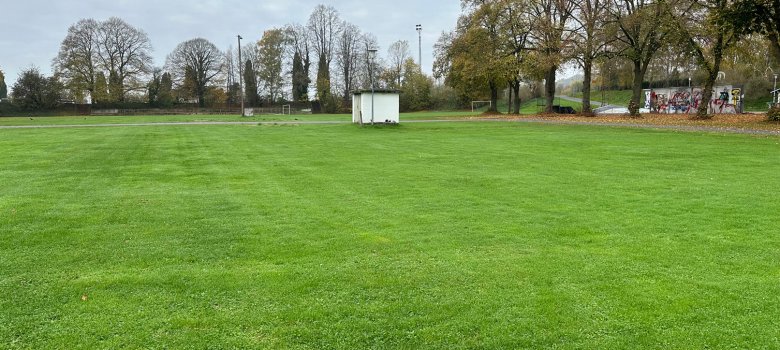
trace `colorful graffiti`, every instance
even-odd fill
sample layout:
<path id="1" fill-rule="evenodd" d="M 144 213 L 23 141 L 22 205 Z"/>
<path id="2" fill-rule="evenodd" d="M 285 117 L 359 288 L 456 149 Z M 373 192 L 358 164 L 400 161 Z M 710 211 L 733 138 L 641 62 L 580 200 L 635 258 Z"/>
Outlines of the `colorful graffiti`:
<path id="1" fill-rule="evenodd" d="M 702 102 L 702 97 L 703 93 L 701 88 L 663 88 L 659 89 L 645 90 L 645 100 L 643 112 L 679 114 L 687 114 L 696 113 Z M 709 113 L 718 114 L 735 114 L 741 111 L 741 103 L 743 96 L 741 87 L 725 86 L 718 86 L 713 88 L 713 97 L 707 105 Z"/>

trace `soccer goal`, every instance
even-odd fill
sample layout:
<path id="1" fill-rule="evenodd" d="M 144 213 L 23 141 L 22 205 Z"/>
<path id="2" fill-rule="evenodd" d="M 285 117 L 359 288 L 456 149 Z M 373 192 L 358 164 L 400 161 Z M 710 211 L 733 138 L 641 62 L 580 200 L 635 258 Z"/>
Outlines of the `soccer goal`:
<path id="1" fill-rule="evenodd" d="M 289 105 L 283 105 L 282 108 L 282 114 L 285 115 L 283 114 L 291 115 L 291 105 L 287 104 Z"/>
<path id="2" fill-rule="evenodd" d="M 485 107 L 485 106 L 492 107 L 492 101 L 471 101 L 471 105 L 472 111 L 473 112 L 477 111 Z"/>

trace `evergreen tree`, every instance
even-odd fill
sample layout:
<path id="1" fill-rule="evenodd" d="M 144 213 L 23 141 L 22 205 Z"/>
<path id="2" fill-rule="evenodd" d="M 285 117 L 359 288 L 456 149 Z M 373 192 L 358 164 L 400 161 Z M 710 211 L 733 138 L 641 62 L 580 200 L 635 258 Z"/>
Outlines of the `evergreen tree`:
<path id="1" fill-rule="evenodd" d="M 161 78 L 159 74 L 155 71 L 151 80 L 147 86 L 147 92 L 148 104 L 152 106 L 157 106 L 159 99 L 159 95 L 161 84 Z"/>
<path id="2" fill-rule="evenodd" d="M 65 87 L 54 77 L 47 78 L 40 73 L 37 68 L 32 68 L 23 72 L 18 81 L 14 84 L 12 96 L 13 102 L 24 110 L 31 111 L 36 110 L 51 109 L 57 106 L 59 100 L 62 96 Z"/>
<path id="3" fill-rule="evenodd" d="M 108 87 L 104 73 L 100 71 L 96 74 L 95 81 L 95 85 L 93 94 L 92 99 L 93 104 L 103 104 L 109 102 L 108 93 Z"/>
<path id="4" fill-rule="evenodd" d="M 162 74 L 160 80 L 160 84 L 157 99 L 159 106 L 164 107 L 168 107 L 172 105 L 174 101 L 172 92 L 173 88 L 173 84 L 172 79 L 170 73 L 166 72 Z"/>
<path id="5" fill-rule="evenodd" d="M 304 66 L 303 60 L 300 53 L 296 52 L 293 57 L 292 78 L 292 95 L 294 101 L 304 101 L 308 100 L 308 90 L 309 78 Z"/>
<path id="6" fill-rule="evenodd" d="M 109 93 L 109 102 L 124 102 L 124 97 L 123 84 L 118 73 L 112 71 L 109 75 L 108 87 Z"/>
<path id="7" fill-rule="evenodd" d="M 4 99 L 7 98 L 7 86 L 4 79 L 5 79 L 4 74 L 1 69 L 0 71 L 0 99 Z"/>

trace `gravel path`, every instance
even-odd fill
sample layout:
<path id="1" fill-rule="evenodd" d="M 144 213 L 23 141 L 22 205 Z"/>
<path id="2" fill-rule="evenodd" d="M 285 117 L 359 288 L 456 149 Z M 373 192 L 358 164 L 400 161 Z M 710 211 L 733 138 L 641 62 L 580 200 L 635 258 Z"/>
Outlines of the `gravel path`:
<path id="1" fill-rule="evenodd" d="M 593 125 L 611 127 L 670 130 L 693 132 L 732 133 L 736 134 L 767 135 L 780 136 L 780 130 L 769 130 L 747 129 L 728 127 L 693 126 L 671 125 L 659 125 L 632 123 L 592 122 L 557 120 L 529 118 L 515 119 L 481 118 L 474 118 L 470 119 L 448 119 L 426 120 L 409 120 L 402 123 L 473 122 L 502 122 L 531 123 L 561 125 Z M 349 124 L 351 121 L 279 121 L 257 122 L 230 122 L 208 121 L 196 121 L 194 122 L 169 122 L 135 123 L 84 124 L 54 125 L 32 125 L 0 126 L 0 129 L 33 129 L 56 128 L 85 128 L 108 127 L 155 126 L 229 125 L 324 125 Z"/>

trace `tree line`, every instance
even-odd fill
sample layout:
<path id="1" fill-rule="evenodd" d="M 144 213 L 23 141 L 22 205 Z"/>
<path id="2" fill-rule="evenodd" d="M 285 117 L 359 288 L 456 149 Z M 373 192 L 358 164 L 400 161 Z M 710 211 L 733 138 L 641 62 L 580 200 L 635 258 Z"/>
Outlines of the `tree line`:
<path id="1" fill-rule="evenodd" d="M 710 101 L 715 82 L 724 69 L 739 71 L 740 65 L 747 65 L 755 69 L 749 74 L 762 75 L 773 74 L 775 60 L 761 55 L 770 47 L 775 58 L 780 52 L 780 2 L 772 0 L 462 0 L 462 12 L 455 30 L 443 33 L 435 46 L 436 56 L 434 75 L 464 95 L 487 91 L 495 104 L 499 92 L 506 87 L 515 98 L 510 98 L 510 107 L 515 113 L 519 112 L 519 91 L 521 84 L 532 85 L 543 82 L 547 112 L 552 112 L 556 85 L 556 75 L 564 65 L 577 65 L 583 72 L 583 113 L 591 113 L 592 82 L 609 79 L 610 70 L 628 72 L 632 97 L 629 106 L 632 115 L 638 115 L 642 89 L 650 73 L 658 76 L 666 73 L 667 78 L 687 73 L 689 77 L 695 75 L 703 86 L 703 101 Z M 707 118 L 707 105 L 702 103 L 698 111 L 698 117 Z"/>
<path id="2" fill-rule="evenodd" d="M 239 80 L 244 82 L 245 100 L 248 106 L 316 100 L 324 112 L 338 112 L 351 107 L 351 92 L 358 89 L 368 89 L 371 80 L 368 73 L 374 73 L 374 87 L 402 90 L 401 102 L 403 111 L 429 108 L 433 80 L 421 72 L 420 67 L 411 57 L 408 41 L 397 41 L 388 48 L 387 58 L 370 58 L 367 51 L 379 49 L 376 38 L 353 24 L 341 19 L 337 10 L 331 6 L 319 5 L 312 11 L 306 24 L 292 24 L 264 31 L 260 39 L 223 50 L 206 38 L 195 38 L 181 42 L 166 58 L 164 66 L 154 67 L 151 41 L 143 30 L 115 17 L 103 21 L 83 19 L 70 26 L 57 55 L 52 61 L 53 76 L 45 77 L 35 67 L 24 71 L 12 88 L 11 101 L 24 110 L 50 109 L 64 101 L 109 106 L 139 103 L 154 107 L 167 107 L 183 103 L 196 104 L 201 107 L 217 105 L 237 105 L 242 98 Z M 5 93 L 4 77 L 0 71 L 0 94 Z"/>

